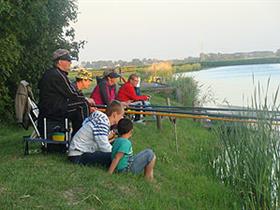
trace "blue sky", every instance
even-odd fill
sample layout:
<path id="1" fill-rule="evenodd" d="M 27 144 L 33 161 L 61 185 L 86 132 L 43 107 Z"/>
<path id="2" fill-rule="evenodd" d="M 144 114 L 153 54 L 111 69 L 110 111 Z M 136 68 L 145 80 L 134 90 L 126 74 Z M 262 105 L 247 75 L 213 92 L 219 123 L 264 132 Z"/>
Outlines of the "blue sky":
<path id="1" fill-rule="evenodd" d="M 240 52 L 260 50 L 270 50 L 274 51 L 280 48 L 280 0 L 163 0 L 77 0 L 79 10 L 78 21 L 73 24 L 76 31 L 76 40 L 87 40 L 85 48 L 81 50 L 80 57 L 80 61 L 108 60 L 130 60 L 133 58 L 181 59 L 189 56 L 199 56 L 199 52 L 219 52 L 223 53 Z"/>

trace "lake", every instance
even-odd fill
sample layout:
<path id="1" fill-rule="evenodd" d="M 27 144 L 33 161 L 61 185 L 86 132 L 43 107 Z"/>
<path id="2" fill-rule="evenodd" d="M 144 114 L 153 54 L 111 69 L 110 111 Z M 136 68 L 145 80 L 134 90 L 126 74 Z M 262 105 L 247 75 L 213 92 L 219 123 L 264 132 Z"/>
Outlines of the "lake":
<path id="1" fill-rule="evenodd" d="M 257 88 L 259 82 L 261 89 L 261 96 L 262 102 L 267 94 L 269 103 L 272 104 L 273 99 L 277 89 L 280 84 L 280 64 L 260 64 L 258 65 L 247 65 L 233 66 L 219 67 L 193 72 L 181 73 L 182 76 L 189 76 L 193 77 L 198 83 L 201 87 L 201 96 L 205 95 L 209 95 L 210 99 L 211 94 L 214 95 L 215 102 L 211 101 L 204 104 L 206 106 L 219 106 L 228 104 L 234 106 L 246 106 L 251 105 L 251 99 L 254 93 Z M 269 87 L 266 95 L 267 83 L 270 78 Z M 278 105 L 280 101 L 278 99 L 277 103 Z"/>

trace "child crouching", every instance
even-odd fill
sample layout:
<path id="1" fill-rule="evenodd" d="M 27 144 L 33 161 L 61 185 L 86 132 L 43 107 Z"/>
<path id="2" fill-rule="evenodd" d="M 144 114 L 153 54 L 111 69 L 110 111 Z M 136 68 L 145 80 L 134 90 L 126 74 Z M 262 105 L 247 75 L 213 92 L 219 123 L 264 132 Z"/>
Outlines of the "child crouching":
<path id="1" fill-rule="evenodd" d="M 146 178 L 149 180 L 153 180 L 153 169 L 155 165 L 156 157 L 151 149 L 146 149 L 137 154 L 138 155 L 133 156 L 132 144 L 129 139 L 132 135 L 133 127 L 133 123 L 128 119 L 121 119 L 118 124 L 118 130 L 119 138 L 116 139 L 113 145 L 112 152 L 112 162 L 109 168 L 109 173 L 112 174 L 115 169 L 119 172 L 130 172 L 136 174 L 140 173 L 144 170 L 145 179 Z"/>

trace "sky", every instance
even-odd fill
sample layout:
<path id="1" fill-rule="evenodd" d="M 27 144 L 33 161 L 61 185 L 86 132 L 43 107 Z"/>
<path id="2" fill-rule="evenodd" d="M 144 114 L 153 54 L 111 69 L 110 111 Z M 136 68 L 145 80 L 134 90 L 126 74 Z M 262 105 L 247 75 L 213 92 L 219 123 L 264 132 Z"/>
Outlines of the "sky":
<path id="1" fill-rule="evenodd" d="M 275 51 L 280 48 L 280 0 L 77 0 L 78 8 L 78 17 L 77 22 L 72 24 L 76 32 L 76 40 L 86 40 L 87 42 L 83 50 L 82 48 L 79 55 L 81 61 L 114 60 L 130 60 L 134 58 L 152 58 L 168 60 L 169 59 L 182 59 L 191 56 L 198 57 L 201 52 L 208 53 L 226 53 L 256 51 L 266 50 Z"/>

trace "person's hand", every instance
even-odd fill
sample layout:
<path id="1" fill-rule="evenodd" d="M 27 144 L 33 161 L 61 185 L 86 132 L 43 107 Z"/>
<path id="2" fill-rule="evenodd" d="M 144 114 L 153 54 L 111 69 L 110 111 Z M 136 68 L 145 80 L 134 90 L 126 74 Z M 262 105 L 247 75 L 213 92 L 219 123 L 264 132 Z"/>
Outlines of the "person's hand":
<path id="1" fill-rule="evenodd" d="M 116 134 L 114 130 L 111 130 L 108 137 L 109 143 L 111 143 L 115 140 Z"/>
<path id="2" fill-rule="evenodd" d="M 95 106 L 95 101 L 91 98 L 86 98 L 87 101 L 90 106 Z"/>
<path id="3" fill-rule="evenodd" d="M 96 110 L 98 109 L 96 107 L 92 106 L 90 106 L 90 111 L 89 109 L 90 113 L 97 111 Z"/>

